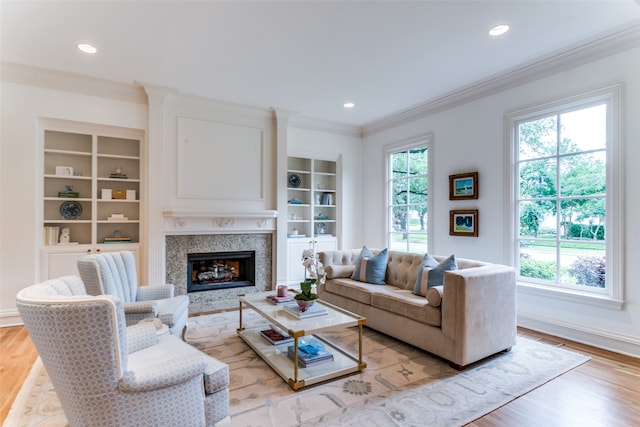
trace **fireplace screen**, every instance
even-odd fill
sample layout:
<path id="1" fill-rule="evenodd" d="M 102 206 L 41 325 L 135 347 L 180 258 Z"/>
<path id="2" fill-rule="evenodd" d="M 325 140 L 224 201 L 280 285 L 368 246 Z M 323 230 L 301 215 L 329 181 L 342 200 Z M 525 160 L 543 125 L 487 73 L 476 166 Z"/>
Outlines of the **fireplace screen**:
<path id="1" fill-rule="evenodd" d="M 243 251 L 239 252 L 229 252 L 199 253 L 187 254 L 188 271 L 187 278 L 187 292 L 194 292 L 219 289 L 250 286 L 255 286 L 255 251 Z"/>

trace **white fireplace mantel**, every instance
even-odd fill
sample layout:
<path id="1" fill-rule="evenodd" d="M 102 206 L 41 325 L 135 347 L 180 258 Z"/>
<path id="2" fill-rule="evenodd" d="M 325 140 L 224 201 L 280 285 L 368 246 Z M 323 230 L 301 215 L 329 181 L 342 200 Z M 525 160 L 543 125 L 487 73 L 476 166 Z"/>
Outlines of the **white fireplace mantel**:
<path id="1" fill-rule="evenodd" d="M 276 229 L 276 225 L 277 211 L 273 210 L 246 211 L 244 212 L 222 211 L 203 211 L 187 209 L 166 209 L 162 211 L 165 218 L 164 231 L 170 233 L 184 233 L 188 232 L 205 233 L 222 233 L 231 232 L 235 233 L 242 232 L 252 233 L 259 232 L 269 232 Z"/>

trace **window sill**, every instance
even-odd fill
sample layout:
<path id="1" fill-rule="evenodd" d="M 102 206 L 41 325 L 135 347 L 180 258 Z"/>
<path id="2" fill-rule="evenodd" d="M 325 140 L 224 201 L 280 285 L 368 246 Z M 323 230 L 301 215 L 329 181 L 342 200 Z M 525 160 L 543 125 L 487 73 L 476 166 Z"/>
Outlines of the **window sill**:
<path id="1" fill-rule="evenodd" d="M 621 311 L 623 308 L 625 301 L 602 295 L 598 295 L 566 289 L 556 289 L 524 282 L 518 282 L 518 291 L 530 295 L 541 296 L 574 303 L 590 305 L 602 308 Z"/>

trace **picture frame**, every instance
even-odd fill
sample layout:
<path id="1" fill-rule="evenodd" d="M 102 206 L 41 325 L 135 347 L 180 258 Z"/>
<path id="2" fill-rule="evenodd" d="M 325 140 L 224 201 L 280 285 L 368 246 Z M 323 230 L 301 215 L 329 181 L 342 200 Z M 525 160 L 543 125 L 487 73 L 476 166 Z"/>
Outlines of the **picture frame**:
<path id="1" fill-rule="evenodd" d="M 449 200 L 461 200 L 478 199 L 478 171 L 459 174 L 449 175 Z"/>
<path id="2" fill-rule="evenodd" d="M 450 227 L 449 234 L 453 236 L 478 237 L 478 209 L 472 210 L 450 210 Z"/>

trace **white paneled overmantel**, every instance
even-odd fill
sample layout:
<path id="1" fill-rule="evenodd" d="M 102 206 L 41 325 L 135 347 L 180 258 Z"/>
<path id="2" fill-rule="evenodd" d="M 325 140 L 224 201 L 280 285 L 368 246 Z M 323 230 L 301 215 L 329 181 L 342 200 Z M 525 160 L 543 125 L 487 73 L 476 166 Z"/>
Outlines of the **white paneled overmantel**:
<path id="1" fill-rule="evenodd" d="M 172 235 L 249 235 L 254 240 L 259 235 L 269 235 L 270 239 L 277 236 L 276 163 L 277 142 L 274 113 L 268 110 L 211 100 L 182 93 L 170 88 L 161 88 L 144 84 L 149 96 L 149 271 L 149 282 L 163 282 L 166 278 L 166 237 Z M 273 280 L 270 276 L 267 286 Z"/>
<path id="2" fill-rule="evenodd" d="M 256 211 L 248 212 L 224 212 L 198 211 L 183 209 L 164 209 L 163 214 L 165 219 L 164 226 L 165 233 L 174 234 L 184 234 L 188 233 L 205 234 L 228 234 L 251 233 L 269 233 L 275 231 L 277 227 L 277 211 L 273 210 Z"/>

